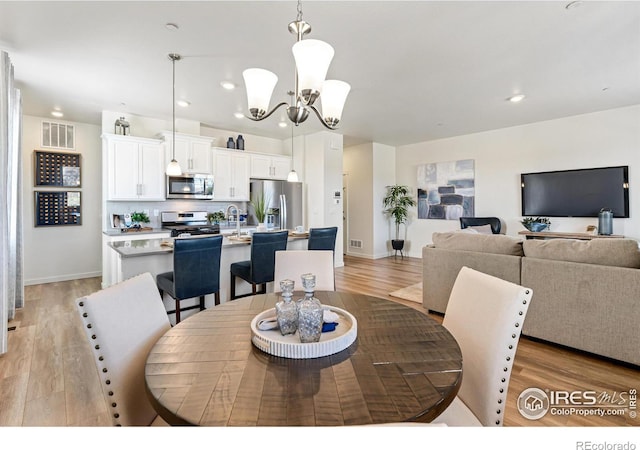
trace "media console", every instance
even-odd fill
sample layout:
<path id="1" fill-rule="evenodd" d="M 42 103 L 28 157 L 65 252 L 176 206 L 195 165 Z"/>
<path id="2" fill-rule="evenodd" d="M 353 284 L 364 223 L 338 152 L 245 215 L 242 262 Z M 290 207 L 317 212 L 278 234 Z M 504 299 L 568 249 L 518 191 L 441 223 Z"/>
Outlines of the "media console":
<path id="1" fill-rule="evenodd" d="M 624 238 L 624 235 L 602 235 L 587 233 L 572 233 L 554 232 L 546 231 L 538 232 L 524 231 L 520 231 L 518 234 L 526 237 L 526 239 L 551 239 L 555 238 L 576 239 L 588 240 L 600 238 Z"/>

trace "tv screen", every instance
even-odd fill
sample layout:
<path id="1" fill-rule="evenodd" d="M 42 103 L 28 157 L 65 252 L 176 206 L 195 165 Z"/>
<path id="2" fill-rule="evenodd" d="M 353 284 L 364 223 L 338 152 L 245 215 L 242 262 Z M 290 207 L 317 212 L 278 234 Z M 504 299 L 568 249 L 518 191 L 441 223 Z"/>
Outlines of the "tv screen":
<path id="1" fill-rule="evenodd" d="M 628 173 L 628 166 L 597 168 L 521 174 L 522 216 L 577 217 L 597 217 L 599 212 L 603 208 L 610 208 L 613 212 L 613 218 L 629 218 Z"/>

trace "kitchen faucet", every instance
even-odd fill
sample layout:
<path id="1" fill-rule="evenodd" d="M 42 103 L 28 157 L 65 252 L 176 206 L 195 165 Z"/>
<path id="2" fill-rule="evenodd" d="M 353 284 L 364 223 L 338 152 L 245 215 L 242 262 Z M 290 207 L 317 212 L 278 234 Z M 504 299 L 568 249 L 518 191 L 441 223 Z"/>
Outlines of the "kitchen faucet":
<path id="1" fill-rule="evenodd" d="M 229 219 L 229 214 L 230 210 L 235 209 L 236 215 L 236 227 L 237 237 L 239 238 L 241 234 L 240 217 L 240 211 L 237 205 L 233 204 L 229 204 L 226 210 L 227 219 L 228 217 Z"/>

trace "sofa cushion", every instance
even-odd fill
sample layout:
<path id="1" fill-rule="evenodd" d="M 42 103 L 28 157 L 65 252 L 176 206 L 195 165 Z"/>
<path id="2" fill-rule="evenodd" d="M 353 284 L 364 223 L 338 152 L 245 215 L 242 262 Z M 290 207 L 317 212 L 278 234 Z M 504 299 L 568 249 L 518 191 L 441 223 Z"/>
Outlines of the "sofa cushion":
<path id="1" fill-rule="evenodd" d="M 525 257 L 567 261 L 581 263 L 632 268 L 640 268 L 640 252 L 637 241 L 632 239 L 601 239 L 588 240 L 566 239 L 532 240 L 526 240 L 523 245 Z"/>
<path id="2" fill-rule="evenodd" d="M 523 256 L 522 240 L 508 236 L 496 234 L 489 235 L 477 233 L 439 232 L 434 232 L 432 236 L 433 245 L 437 248 L 453 250 L 458 250 L 499 254 L 518 256 Z"/>

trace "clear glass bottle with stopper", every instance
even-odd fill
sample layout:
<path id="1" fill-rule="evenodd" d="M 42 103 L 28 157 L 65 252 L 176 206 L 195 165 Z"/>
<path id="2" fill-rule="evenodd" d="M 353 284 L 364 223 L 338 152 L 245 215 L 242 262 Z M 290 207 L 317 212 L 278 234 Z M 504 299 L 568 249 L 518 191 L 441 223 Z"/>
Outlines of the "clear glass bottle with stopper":
<path id="1" fill-rule="evenodd" d="M 300 342 L 304 343 L 317 342 L 320 340 L 323 322 L 323 309 L 319 300 L 314 297 L 316 278 L 314 274 L 308 273 L 301 276 L 303 286 L 305 293 L 305 297 L 300 300 L 298 304 L 298 331 Z"/>
<path id="2" fill-rule="evenodd" d="M 278 326 L 282 335 L 286 335 L 295 333 L 298 327 L 298 308 L 296 303 L 292 299 L 295 282 L 289 279 L 280 281 L 280 286 L 282 293 L 282 301 L 277 302 L 275 306 Z"/>

